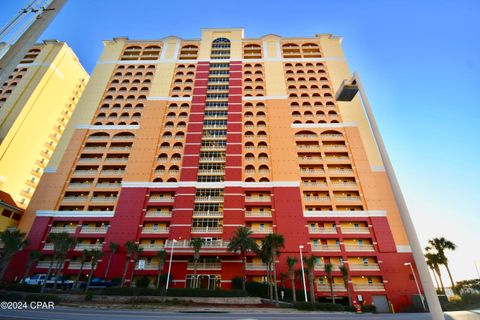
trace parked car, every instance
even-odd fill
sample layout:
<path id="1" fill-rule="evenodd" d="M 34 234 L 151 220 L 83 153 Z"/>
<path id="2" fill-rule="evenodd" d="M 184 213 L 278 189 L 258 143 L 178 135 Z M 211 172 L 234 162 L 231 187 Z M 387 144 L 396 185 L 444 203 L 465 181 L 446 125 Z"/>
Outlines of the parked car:
<path id="1" fill-rule="evenodd" d="M 34 276 L 28 277 L 23 280 L 23 283 L 29 285 L 43 285 L 46 278 L 46 274 L 35 274 Z M 74 281 L 72 280 L 67 279 L 64 277 L 58 277 L 57 282 L 57 287 L 59 288 L 66 289 L 70 289 L 73 287 Z M 46 287 L 53 287 L 55 282 L 55 276 L 50 276 L 48 280 L 47 279 Z"/>
<path id="2" fill-rule="evenodd" d="M 112 286 L 112 282 L 111 281 L 100 278 L 93 278 L 90 283 L 90 288 L 107 288 Z M 80 284 L 80 288 L 84 289 L 86 287 L 87 283 L 86 281 Z"/>

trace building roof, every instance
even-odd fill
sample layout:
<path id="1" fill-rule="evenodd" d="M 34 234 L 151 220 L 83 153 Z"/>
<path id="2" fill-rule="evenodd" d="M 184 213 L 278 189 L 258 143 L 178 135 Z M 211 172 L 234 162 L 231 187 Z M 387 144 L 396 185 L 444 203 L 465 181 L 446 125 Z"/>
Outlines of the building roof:
<path id="1" fill-rule="evenodd" d="M 23 213 L 23 209 L 19 208 L 9 193 L 5 192 L 0 190 L 0 206 L 8 209 L 15 212 L 19 213 Z"/>

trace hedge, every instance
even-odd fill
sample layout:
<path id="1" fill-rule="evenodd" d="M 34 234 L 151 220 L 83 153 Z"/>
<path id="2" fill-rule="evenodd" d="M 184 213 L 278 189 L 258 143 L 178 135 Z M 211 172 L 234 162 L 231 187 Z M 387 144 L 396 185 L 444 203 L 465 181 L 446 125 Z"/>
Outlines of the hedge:
<path id="1" fill-rule="evenodd" d="M 170 288 L 166 296 L 173 297 L 244 297 L 248 295 L 240 290 L 210 290 L 202 289 L 180 288 Z M 131 287 L 119 288 L 112 287 L 101 290 L 100 294 L 108 295 L 127 296 L 161 296 L 164 290 L 160 289 L 146 288 L 129 288 Z"/>
<path id="2" fill-rule="evenodd" d="M 41 285 L 31 285 L 15 283 L 11 283 L 13 284 L 9 284 L 4 288 L 8 291 L 13 291 L 32 292 L 39 293 L 41 289 Z"/>

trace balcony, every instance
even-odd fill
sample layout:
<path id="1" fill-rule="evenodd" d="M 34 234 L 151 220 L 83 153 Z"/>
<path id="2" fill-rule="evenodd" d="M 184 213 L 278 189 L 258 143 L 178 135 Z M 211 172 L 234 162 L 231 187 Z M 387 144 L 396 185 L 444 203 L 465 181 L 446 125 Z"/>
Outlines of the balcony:
<path id="1" fill-rule="evenodd" d="M 60 233 L 64 232 L 69 233 L 75 233 L 76 231 L 77 226 L 71 226 L 67 227 L 53 227 L 50 229 L 50 233 Z"/>
<path id="2" fill-rule="evenodd" d="M 73 173 L 74 176 L 92 176 L 96 175 L 97 171 L 98 170 L 75 170 Z"/>
<path id="3" fill-rule="evenodd" d="M 245 198 L 245 202 L 269 202 L 271 201 L 271 197 L 269 196 L 248 196 L 246 197 Z"/>
<path id="4" fill-rule="evenodd" d="M 329 174 L 334 175 L 352 175 L 354 174 L 353 170 L 349 169 L 330 169 L 329 172 Z"/>
<path id="5" fill-rule="evenodd" d="M 191 232 L 194 233 L 221 233 L 223 232 L 223 228 L 221 227 L 192 227 Z"/>
<path id="6" fill-rule="evenodd" d="M 370 244 L 346 244 L 345 246 L 345 250 L 350 252 L 353 251 L 366 251 L 371 252 L 375 251 L 374 246 Z"/>
<path id="7" fill-rule="evenodd" d="M 151 196 L 149 198 L 149 202 L 174 202 L 174 197 Z"/>
<path id="8" fill-rule="evenodd" d="M 300 157 L 298 158 L 300 162 L 321 162 L 322 160 L 322 158 L 320 157 Z"/>
<path id="9" fill-rule="evenodd" d="M 198 170 L 198 174 L 201 175 L 223 175 L 225 174 L 225 170 Z"/>
<path id="10" fill-rule="evenodd" d="M 159 251 L 164 249 L 164 245 L 162 244 L 140 244 L 140 248 L 141 248 L 145 251 Z"/>
<path id="11" fill-rule="evenodd" d="M 201 262 L 196 265 L 197 270 L 221 270 L 221 263 L 213 263 Z M 195 266 L 195 263 L 188 263 L 187 268 L 187 270 L 194 270 Z"/>
<path id="12" fill-rule="evenodd" d="M 369 234 L 370 232 L 368 227 L 342 227 L 341 229 L 342 233 L 347 234 Z"/>
<path id="13" fill-rule="evenodd" d="M 304 199 L 305 202 L 330 202 L 330 197 L 326 196 L 305 196 Z"/>
<path id="14" fill-rule="evenodd" d="M 137 263 L 135 266 L 135 270 L 145 270 L 149 271 L 154 270 L 158 270 L 159 266 L 158 263 L 149 263 L 151 264 L 145 263 L 143 267 L 144 268 L 139 268 L 139 266 Z"/>
<path id="15" fill-rule="evenodd" d="M 38 261 L 37 266 L 36 264 L 36 268 L 48 268 L 50 267 L 50 263 L 52 262 L 49 261 Z M 54 267 L 55 265 L 55 261 L 53 265 Z"/>
<path id="16" fill-rule="evenodd" d="M 223 163 L 227 160 L 226 159 L 225 157 L 202 157 L 198 160 L 201 162 L 218 163 Z"/>
<path id="17" fill-rule="evenodd" d="M 305 188 L 328 188 L 328 184 L 325 182 L 303 182 L 302 185 Z"/>
<path id="18" fill-rule="evenodd" d="M 211 240 L 205 242 L 202 247 L 201 250 L 206 249 L 225 249 L 227 248 L 229 243 L 228 241 L 220 240 Z M 184 241 L 179 241 L 173 242 L 174 246 L 174 248 L 192 249 L 190 245 L 190 241 L 188 240 L 182 240 Z M 166 249 L 172 248 L 172 240 L 166 240 L 165 246 L 165 250 Z"/>
<path id="19" fill-rule="evenodd" d="M 268 234 L 273 232 L 273 228 L 271 227 L 250 227 L 250 229 L 253 233 L 260 234 Z"/>
<path id="20" fill-rule="evenodd" d="M 352 271 L 379 271 L 380 269 L 378 264 L 374 263 L 365 264 L 361 264 L 349 263 L 349 269 Z"/>
<path id="21" fill-rule="evenodd" d="M 92 183 L 70 183 L 67 188 L 70 189 L 89 189 L 94 184 Z"/>
<path id="22" fill-rule="evenodd" d="M 43 249 L 44 250 L 53 250 L 54 248 L 54 244 L 52 243 L 45 243 Z"/>
<path id="23" fill-rule="evenodd" d="M 333 198 L 336 200 L 334 201 L 341 202 L 360 202 L 361 200 L 359 196 L 337 196 Z"/>
<path id="24" fill-rule="evenodd" d="M 347 151 L 347 147 L 344 145 L 325 145 L 323 146 L 325 151 Z"/>
<path id="25" fill-rule="evenodd" d="M 336 163 L 340 162 L 342 163 L 351 161 L 350 160 L 350 158 L 345 156 L 334 157 L 332 156 L 329 156 L 325 157 L 326 161 L 332 163 L 330 162 Z"/>
<path id="26" fill-rule="evenodd" d="M 168 234 L 169 232 L 169 228 L 167 227 L 142 227 L 142 229 L 141 233 L 144 234 Z"/>
<path id="27" fill-rule="evenodd" d="M 96 187 L 99 188 L 117 188 L 121 187 L 121 183 L 97 183 Z"/>
<path id="28" fill-rule="evenodd" d="M 356 183 L 354 182 L 348 182 L 342 183 L 344 182 L 332 182 L 334 189 L 349 189 L 356 188 L 358 187 Z"/>
<path id="29" fill-rule="evenodd" d="M 340 245 L 338 244 L 312 244 L 311 247 L 312 247 L 312 251 L 319 252 L 336 252 L 340 251 Z"/>
<path id="30" fill-rule="evenodd" d="M 224 200 L 223 196 L 197 196 L 195 197 L 195 201 L 196 203 L 211 202 L 216 203 L 221 202 L 225 201 Z"/>
<path id="31" fill-rule="evenodd" d="M 325 271 L 325 264 L 317 263 L 314 267 L 314 271 L 321 271 L 321 272 Z M 339 270 L 340 265 L 332 265 L 332 271 L 339 271 L 340 269 Z"/>
<path id="32" fill-rule="evenodd" d="M 80 243 L 76 245 L 74 249 L 76 251 L 82 251 L 86 249 L 87 250 L 101 250 L 103 245 L 102 243 L 90 244 L 89 244 Z"/>
<path id="33" fill-rule="evenodd" d="M 122 175 L 125 173 L 125 170 L 103 170 L 99 173 L 102 175 L 113 175 L 117 176 Z"/>
<path id="34" fill-rule="evenodd" d="M 246 266 L 246 270 L 251 271 L 266 271 L 267 269 L 267 264 L 261 263 L 247 263 Z"/>
<path id="35" fill-rule="evenodd" d="M 322 134 L 320 135 L 323 141 L 324 140 L 343 140 L 343 138 L 344 138 L 342 134 Z"/>
<path id="36" fill-rule="evenodd" d="M 312 234 L 335 234 L 337 233 L 337 229 L 334 227 L 309 227 L 309 233 Z"/>
<path id="37" fill-rule="evenodd" d="M 88 199 L 87 198 L 86 196 L 74 196 L 70 197 L 64 197 L 62 201 L 63 202 L 84 202 Z"/>
<path id="38" fill-rule="evenodd" d="M 330 292 L 330 285 L 328 284 L 318 284 L 317 287 L 317 291 L 322 292 Z M 333 291 L 336 292 L 345 292 L 346 290 L 345 286 L 343 285 L 337 284 L 333 284 Z"/>
<path id="39" fill-rule="evenodd" d="M 75 262 L 70 262 L 69 265 L 68 269 L 79 270 L 81 267 L 81 262 L 77 262 L 73 261 Z M 85 270 L 90 270 L 91 268 L 91 263 L 89 262 L 84 262 L 83 265 L 82 269 Z"/>
<path id="40" fill-rule="evenodd" d="M 369 284 L 355 284 L 354 282 L 353 287 L 355 291 L 385 291 L 385 288 L 383 283 Z"/>
<path id="41" fill-rule="evenodd" d="M 172 217 L 172 215 L 171 211 L 147 211 L 145 215 L 146 218 L 166 217 L 167 218 Z"/>
<path id="42" fill-rule="evenodd" d="M 93 227 L 83 226 L 80 231 L 80 233 L 85 234 L 103 234 L 107 233 L 108 229 L 108 227 L 107 226 L 97 227 Z"/>
<path id="43" fill-rule="evenodd" d="M 93 202 L 115 202 L 117 198 L 116 196 L 108 197 L 103 197 L 97 196 L 96 198 L 95 196 L 90 200 Z"/>
<path id="44" fill-rule="evenodd" d="M 301 174 L 304 175 L 324 175 L 325 173 L 326 172 L 322 169 L 301 169 Z"/>
<path id="45" fill-rule="evenodd" d="M 223 216 L 223 212 L 217 211 L 194 211 L 193 213 L 193 217 L 197 218 L 198 217 L 203 217 L 222 218 Z"/>
<path id="46" fill-rule="evenodd" d="M 245 217 L 257 217 L 261 218 L 268 217 L 272 217 L 272 213 L 269 209 L 268 211 L 246 211 L 245 213 Z"/>

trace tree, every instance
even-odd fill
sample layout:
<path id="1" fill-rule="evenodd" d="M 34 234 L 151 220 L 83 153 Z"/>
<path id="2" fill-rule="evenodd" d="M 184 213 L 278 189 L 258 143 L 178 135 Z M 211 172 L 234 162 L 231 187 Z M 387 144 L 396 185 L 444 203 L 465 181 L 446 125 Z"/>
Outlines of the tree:
<path id="1" fill-rule="evenodd" d="M 327 275 L 327 279 L 329 284 L 332 300 L 332 303 L 335 304 L 335 300 L 333 288 L 334 283 L 333 282 L 333 277 L 332 273 L 333 269 L 333 265 L 329 263 L 327 263 L 324 265 L 324 269 Z"/>
<path id="2" fill-rule="evenodd" d="M 95 271 L 98 264 L 99 259 L 103 257 L 104 256 L 104 252 L 100 250 L 94 249 L 89 252 L 89 254 L 91 257 L 91 262 L 90 260 L 91 266 L 91 267 L 85 291 L 88 291 L 93 275 L 94 271 Z"/>
<path id="3" fill-rule="evenodd" d="M 135 242 L 131 240 L 125 243 L 125 247 L 127 252 L 126 256 L 126 260 L 123 274 L 122 276 L 121 287 L 123 287 L 125 283 L 126 275 L 128 271 L 128 267 L 132 256 L 135 249 Z"/>
<path id="4" fill-rule="evenodd" d="M 280 278 L 281 287 L 283 288 L 287 287 L 285 285 L 285 280 L 290 276 L 287 273 L 281 272 L 279 276 Z"/>
<path id="5" fill-rule="evenodd" d="M 54 286 L 55 289 L 58 279 L 59 269 L 63 264 L 66 258 L 68 251 L 76 244 L 76 240 L 70 236 L 67 232 L 62 232 L 60 233 L 50 233 L 47 238 L 47 243 L 53 243 L 53 255 L 51 259 L 44 283 L 42 284 L 41 293 L 43 293 L 46 287 L 47 282 L 50 277 L 52 271 L 53 265 L 56 261 L 55 271 L 56 271 Z"/>
<path id="6" fill-rule="evenodd" d="M 269 296 L 270 300 L 273 300 L 273 285 L 271 267 L 272 269 L 272 256 L 270 248 L 266 245 L 265 240 L 264 238 L 260 247 L 257 253 L 261 258 L 263 263 L 266 264 L 267 269 L 266 271 L 266 275 L 268 288 Z"/>
<path id="7" fill-rule="evenodd" d="M 315 279 L 314 270 L 317 259 L 316 257 L 312 255 L 312 256 L 304 258 L 304 264 L 305 264 L 308 275 L 309 286 L 310 290 L 310 299 L 312 304 L 314 305 L 316 301 L 315 297 L 314 284 Z"/>
<path id="8" fill-rule="evenodd" d="M 105 272 L 104 278 L 107 279 L 109 271 L 111 264 L 112 259 L 116 252 L 119 246 L 117 243 L 110 241 L 109 245 L 110 253 L 107 265 Z"/>
<path id="9" fill-rule="evenodd" d="M 295 270 L 295 279 L 299 279 L 300 283 L 301 290 L 304 292 L 303 297 L 305 301 L 307 301 L 307 297 L 303 284 L 303 277 L 304 273 L 303 270 L 304 270 L 303 266 L 300 268 Z"/>
<path id="10" fill-rule="evenodd" d="M 455 287 L 455 283 L 451 274 L 448 263 L 448 259 L 446 256 L 445 252 L 446 250 L 450 250 L 454 251 L 457 247 L 454 243 L 448 240 L 443 237 L 439 238 L 434 238 L 428 241 L 429 246 L 425 247 L 427 251 L 434 249 L 436 250 L 442 262 L 441 262 L 445 267 L 449 276 L 451 282 L 452 288 L 453 290 Z"/>
<path id="11" fill-rule="evenodd" d="M 438 280 L 437 275 L 433 261 L 427 257 L 427 254 L 425 254 L 426 262 L 430 270 L 432 271 L 436 285 L 437 288 L 441 288 L 440 287 Z"/>
<path id="12" fill-rule="evenodd" d="M 443 282 L 441 275 L 440 265 L 442 261 L 441 257 L 436 253 L 429 252 L 425 254 L 425 255 L 427 262 L 427 264 L 432 266 L 434 271 L 438 276 L 440 283 L 440 287 L 443 293 L 445 290 Z"/>
<path id="13" fill-rule="evenodd" d="M 276 304 L 278 307 L 279 303 L 278 292 L 276 272 L 275 262 L 279 254 L 280 249 L 284 248 L 284 239 L 283 235 L 275 233 L 269 233 L 262 242 L 265 247 L 267 251 L 270 251 L 269 257 L 269 261 L 271 265 L 271 269 L 273 272 L 273 281 L 275 296 Z"/>
<path id="14" fill-rule="evenodd" d="M 291 285 L 293 298 L 293 301 L 296 302 L 296 295 L 295 276 L 295 265 L 297 264 L 298 260 L 297 258 L 288 256 L 290 257 L 287 257 L 286 261 L 288 269 L 288 273 L 291 281 Z"/>
<path id="15" fill-rule="evenodd" d="M 165 261 L 167 258 L 167 252 L 164 250 L 162 250 L 157 252 L 158 264 L 157 284 L 157 290 L 160 285 L 160 279 L 162 276 L 163 267 L 165 266 Z"/>
<path id="16" fill-rule="evenodd" d="M 28 260 L 25 272 L 23 278 L 23 279 L 27 278 L 30 274 L 31 268 L 33 264 L 39 261 L 42 256 L 42 254 L 40 251 L 36 250 L 31 250 L 29 253 Z"/>
<path id="17" fill-rule="evenodd" d="M 80 266 L 78 274 L 74 284 L 74 287 L 77 288 L 79 284 L 80 279 L 82 274 L 85 261 L 87 260 L 90 254 L 90 251 L 86 249 L 85 248 L 82 252 L 82 254 L 80 257 Z"/>
<path id="18" fill-rule="evenodd" d="M 198 261 L 200 257 L 200 251 L 202 247 L 205 243 L 205 239 L 201 238 L 192 238 L 189 243 L 190 247 L 192 247 L 194 251 L 194 275 L 192 283 L 192 287 L 195 288 L 198 286 L 197 275 L 197 267 Z"/>
<path id="19" fill-rule="evenodd" d="M 143 250 L 144 249 L 140 247 L 139 244 L 135 244 L 133 248 L 133 258 L 134 262 L 132 271 L 130 277 L 130 285 L 131 287 L 133 283 L 133 279 L 136 267 L 139 260 L 139 255 Z"/>
<path id="20" fill-rule="evenodd" d="M 349 272 L 346 266 L 345 265 L 341 265 L 339 268 L 342 275 L 343 280 L 345 288 L 346 288 L 349 305 L 350 306 L 352 305 L 351 300 L 351 295 L 348 280 L 349 282 Z"/>
<path id="21" fill-rule="evenodd" d="M 0 233 L 0 240 L 3 244 L 3 249 L 0 260 L 0 282 L 2 281 L 5 273 L 11 260 L 16 253 L 22 249 L 22 247 L 28 244 L 25 233 L 21 232 L 15 228 L 9 228 L 4 231 Z"/>
<path id="22" fill-rule="evenodd" d="M 248 228 L 243 226 L 239 226 L 234 232 L 233 236 L 230 240 L 227 248 L 230 252 L 234 253 L 239 252 L 242 258 L 243 264 L 243 269 L 242 290 L 246 292 L 246 264 L 247 266 L 246 254 L 250 251 L 257 251 L 258 247 L 255 241 L 251 236 L 254 233 Z"/>

